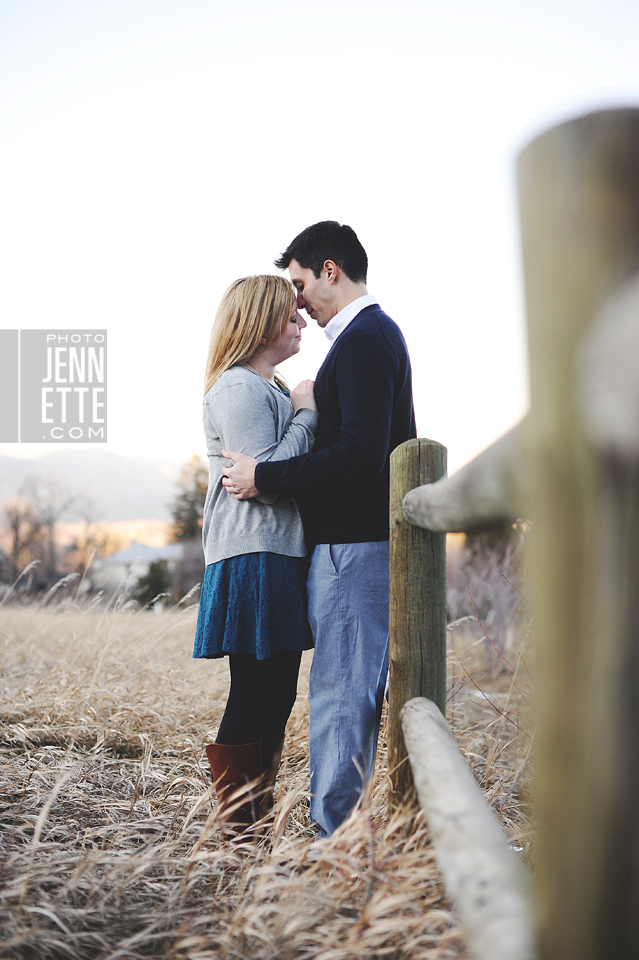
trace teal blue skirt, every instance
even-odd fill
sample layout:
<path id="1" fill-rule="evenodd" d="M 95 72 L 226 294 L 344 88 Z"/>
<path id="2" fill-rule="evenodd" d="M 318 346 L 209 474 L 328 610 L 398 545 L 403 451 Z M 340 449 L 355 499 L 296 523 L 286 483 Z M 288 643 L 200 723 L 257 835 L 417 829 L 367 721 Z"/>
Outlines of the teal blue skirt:
<path id="1" fill-rule="evenodd" d="M 207 565 L 202 585 L 193 658 L 219 658 L 231 653 L 253 654 L 260 660 L 270 658 L 273 653 L 281 651 L 301 651 L 312 648 L 313 644 L 307 617 L 306 584 L 308 559 L 262 552 L 240 555 Z"/>

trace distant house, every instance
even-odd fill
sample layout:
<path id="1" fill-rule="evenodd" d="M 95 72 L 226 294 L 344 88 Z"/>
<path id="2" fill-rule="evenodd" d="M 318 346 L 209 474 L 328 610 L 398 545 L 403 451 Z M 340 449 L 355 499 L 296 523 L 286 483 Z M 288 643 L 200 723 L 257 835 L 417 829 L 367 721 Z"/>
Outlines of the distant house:
<path id="1" fill-rule="evenodd" d="M 117 590 L 133 590 L 139 578 L 148 572 L 150 564 L 165 559 L 170 574 L 174 576 L 179 562 L 183 559 L 184 549 L 183 543 L 172 543 L 161 546 L 150 546 L 133 541 L 127 548 L 93 562 L 90 575 L 93 584 L 100 589 L 110 592 Z"/>

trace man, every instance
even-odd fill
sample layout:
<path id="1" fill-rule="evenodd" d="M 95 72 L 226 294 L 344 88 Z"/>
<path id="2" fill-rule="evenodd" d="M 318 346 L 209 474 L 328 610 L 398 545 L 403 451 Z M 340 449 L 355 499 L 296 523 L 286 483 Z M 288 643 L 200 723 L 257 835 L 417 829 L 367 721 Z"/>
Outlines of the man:
<path id="1" fill-rule="evenodd" d="M 308 611 L 315 644 L 309 690 L 311 790 L 311 816 L 323 836 L 331 834 L 353 810 L 365 781 L 373 771 L 388 663 L 388 614 L 389 592 L 388 547 L 389 455 L 396 446 L 415 435 L 410 363 L 401 331 L 366 290 L 368 258 L 353 229 L 330 220 L 312 225 L 297 236 L 274 265 L 288 270 L 297 292 L 297 302 L 324 330 L 332 345 L 316 377 L 315 394 L 320 421 L 313 452 L 286 461 L 261 463 L 232 451 L 222 451 L 235 465 L 225 470 L 225 488 L 239 500 L 262 494 L 294 495 L 302 512 L 311 559 L 308 583 Z"/>

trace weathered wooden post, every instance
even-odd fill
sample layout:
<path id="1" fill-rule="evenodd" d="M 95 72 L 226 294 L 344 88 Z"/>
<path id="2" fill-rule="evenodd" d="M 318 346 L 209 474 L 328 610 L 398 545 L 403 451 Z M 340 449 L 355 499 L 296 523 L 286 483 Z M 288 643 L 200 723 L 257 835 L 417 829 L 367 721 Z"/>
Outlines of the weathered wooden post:
<path id="1" fill-rule="evenodd" d="M 639 368 L 639 300 L 635 294 L 639 257 L 639 109 L 598 112 L 566 123 L 540 136 L 525 149 L 518 162 L 530 351 L 532 408 L 525 434 L 527 500 L 533 527 L 529 556 L 534 590 L 537 686 L 539 711 L 537 785 L 537 897 L 544 960 L 625 960 L 639 956 L 639 592 L 639 457 L 637 392 L 614 394 L 626 374 L 629 387 Z M 612 353 L 607 374 L 602 371 L 607 345 L 620 329 L 628 343 Z M 596 390 L 588 411 L 587 393 Z"/>
<path id="2" fill-rule="evenodd" d="M 415 487 L 439 480 L 446 472 L 446 448 L 439 443 L 425 439 L 414 439 L 401 444 L 391 455 L 390 512 L 390 674 L 388 740 L 388 761 L 390 774 L 388 805 L 390 810 L 411 793 L 413 783 L 401 726 L 400 711 L 408 700 L 420 696 L 433 700 L 444 714 L 446 694 L 446 569 L 445 534 L 432 532 L 411 525 L 404 517 L 402 503 L 405 494 Z"/>
<path id="3" fill-rule="evenodd" d="M 532 410 L 527 420 L 451 478 L 411 490 L 404 500 L 405 517 L 432 531 L 473 530 L 523 514 L 532 521 L 529 561 L 534 599 L 538 717 L 536 781 L 537 863 L 535 882 L 542 960 L 636 960 L 639 950 L 639 109 L 621 109 L 589 114 L 544 133 L 525 149 L 518 162 L 530 351 Z M 407 735 L 429 824 L 452 803 L 434 783 L 441 781 L 437 755 L 419 748 L 406 708 Z M 441 861 L 451 891 L 457 886 L 459 860 Z M 492 956 L 480 947 L 483 919 L 467 945 L 472 956 Z M 459 907 L 470 917 L 476 906 L 459 893 Z M 528 951 L 524 916 L 523 951 Z"/>

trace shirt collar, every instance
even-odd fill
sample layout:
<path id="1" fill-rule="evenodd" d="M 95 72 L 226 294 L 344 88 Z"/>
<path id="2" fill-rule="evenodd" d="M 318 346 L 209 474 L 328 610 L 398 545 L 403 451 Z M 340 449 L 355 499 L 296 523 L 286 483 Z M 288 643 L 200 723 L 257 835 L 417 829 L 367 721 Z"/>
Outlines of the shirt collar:
<path id="1" fill-rule="evenodd" d="M 328 323 L 324 329 L 325 336 L 333 343 L 346 328 L 355 317 L 367 306 L 379 303 L 374 296 L 369 294 L 356 299 L 350 303 L 334 316 Z"/>

